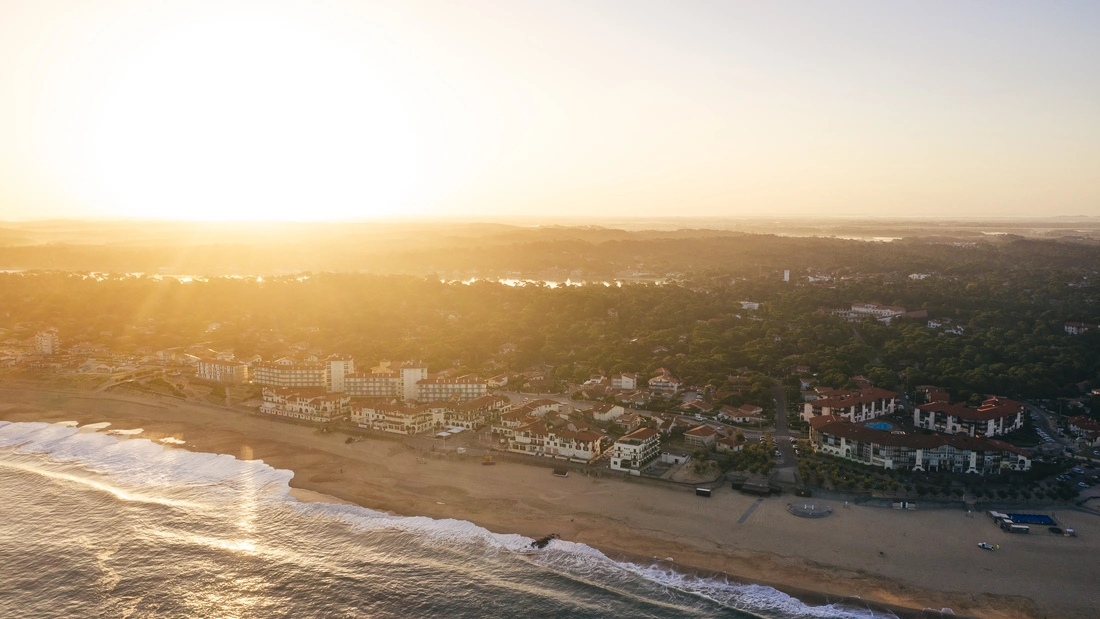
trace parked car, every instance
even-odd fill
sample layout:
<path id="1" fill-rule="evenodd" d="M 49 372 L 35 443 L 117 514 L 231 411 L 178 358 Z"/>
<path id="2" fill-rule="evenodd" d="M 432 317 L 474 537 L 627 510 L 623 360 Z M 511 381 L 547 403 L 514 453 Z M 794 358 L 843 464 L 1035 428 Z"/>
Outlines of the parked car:
<path id="1" fill-rule="evenodd" d="M 1090 485 L 1084 482 L 1080 482 L 1079 481 L 1078 486 L 1084 488 L 1088 488 L 1091 486 Z"/>

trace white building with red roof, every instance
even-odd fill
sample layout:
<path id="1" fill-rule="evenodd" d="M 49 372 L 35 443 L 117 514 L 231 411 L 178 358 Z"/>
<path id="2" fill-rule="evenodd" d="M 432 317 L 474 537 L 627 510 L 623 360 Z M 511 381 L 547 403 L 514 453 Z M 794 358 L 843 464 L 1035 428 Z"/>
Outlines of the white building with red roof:
<path id="1" fill-rule="evenodd" d="M 713 427 L 704 424 L 695 427 L 685 432 L 684 435 L 685 444 L 691 447 L 707 449 L 712 449 L 715 445 L 717 438 L 717 432 Z"/>
<path id="2" fill-rule="evenodd" d="M 997 436 L 1007 434 L 1023 427 L 1024 404 L 1007 399 L 994 396 L 987 399 L 977 408 L 943 402 L 932 402 L 916 406 L 913 411 L 913 422 L 915 426 L 948 434 L 956 434 L 960 433 L 975 437 Z"/>
<path id="3" fill-rule="evenodd" d="M 895 412 L 898 393 L 882 389 L 872 387 L 856 391 L 830 390 L 821 392 L 824 396 L 803 404 L 802 421 L 809 421 L 816 417 L 832 415 L 853 423 L 865 421 Z"/>

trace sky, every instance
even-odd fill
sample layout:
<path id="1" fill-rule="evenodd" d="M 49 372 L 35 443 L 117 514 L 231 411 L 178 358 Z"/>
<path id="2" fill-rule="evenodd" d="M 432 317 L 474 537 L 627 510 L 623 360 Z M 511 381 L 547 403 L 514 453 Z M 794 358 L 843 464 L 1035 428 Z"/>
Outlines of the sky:
<path id="1" fill-rule="evenodd" d="M 119 217 L 212 220 L 359 220 L 377 218 L 561 217 L 1100 216 L 1100 2 L 947 2 L 521 1 L 164 0 L 0 0 L 0 220 Z"/>

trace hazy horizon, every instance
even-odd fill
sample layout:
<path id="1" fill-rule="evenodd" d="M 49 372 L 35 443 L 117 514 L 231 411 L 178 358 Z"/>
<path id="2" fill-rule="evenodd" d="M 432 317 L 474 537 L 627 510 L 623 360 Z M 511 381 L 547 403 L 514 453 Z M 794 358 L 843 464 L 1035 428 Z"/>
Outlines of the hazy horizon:
<path id="1" fill-rule="evenodd" d="M 1100 82 L 1099 4 L 1085 2 L 888 5 L 864 1 L 821 4 L 589 2 L 456 4 L 426 0 L 398 5 L 356 2 L 169 2 L 152 6 L 132 0 L 105 3 L 0 1 L 0 211 L 0 219 L 141 218 L 176 220 L 370 220 L 378 218 L 617 217 L 865 217 L 893 213 L 938 217 L 1100 216 Z"/>

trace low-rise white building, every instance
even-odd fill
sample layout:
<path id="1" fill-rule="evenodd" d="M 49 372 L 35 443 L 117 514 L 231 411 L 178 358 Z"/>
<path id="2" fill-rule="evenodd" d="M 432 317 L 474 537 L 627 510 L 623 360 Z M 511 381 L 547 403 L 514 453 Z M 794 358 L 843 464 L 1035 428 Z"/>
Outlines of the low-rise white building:
<path id="1" fill-rule="evenodd" d="M 714 448 L 717 437 L 717 432 L 713 427 L 704 424 L 695 427 L 685 432 L 684 435 L 685 444 L 691 447 L 700 448 L 709 450 Z"/>
<path id="2" fill-rule="evenodd" d="M 638 385 L 638 375 L 634 373 L 623 373 L 611 377 L 611 385 L 613 389 L 632 391 L 636 390 Z"/>
<path id="3" fill-rule="evenodd" d="M 589 411 L 593 418 L 598 421 L 608 422 L 618 418 L 624 414 L 625 410 L 622 406 L 609 403 L 603 403 L 593 406 Z"/>
<path id="4" fill-rule="evenodd" d="M 584 463 L 589 463 L 598 459 L 601 454 L 602 434 L 590 431 L 574 431 L 567 428 L 552 428 L 543 420 L 539 419 L 516 428 L 509 441 L 508 450 L 515 453 L 563 459 Z"/>

